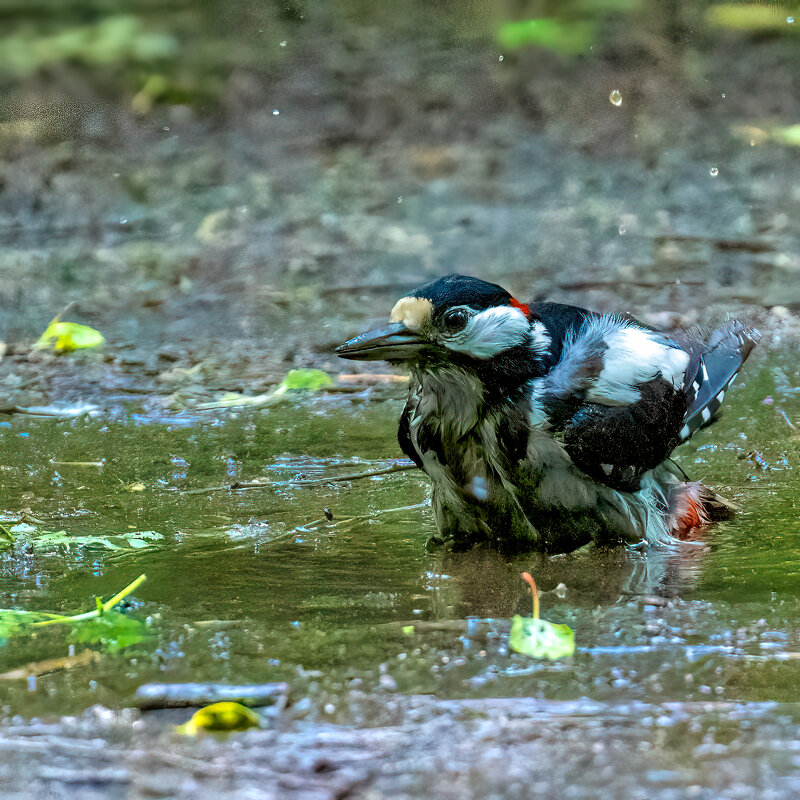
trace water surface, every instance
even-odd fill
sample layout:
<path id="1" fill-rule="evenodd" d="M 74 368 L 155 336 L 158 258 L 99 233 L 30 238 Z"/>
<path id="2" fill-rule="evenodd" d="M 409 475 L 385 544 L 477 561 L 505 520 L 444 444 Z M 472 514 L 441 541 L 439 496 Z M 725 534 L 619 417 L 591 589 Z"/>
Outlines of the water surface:
<path id="1" fill-rule="evenodd" d="M 798 701 L 800 692 L 798 487 L 794 469 L 800 448 L 800 383 L 791 351 L 753 360 L 727 400 L 725 417 L 677 452 L 682 467 L 742 505 L 740 515 L 709 530 L 705 543 L 684 546 L 677 552 L 585 549 L 565 556 L 508 558 L 484 549 L 458 554 L 424 547 L 434 523 L 424 503 L 428 486 L 415 470 L 354 481 L 298 486 L 291 482 L 380 469 L 400 456 L 394 433 L 402 399 L 371 401 L 363 396 L 326 396 L 228 416 L 152 419 L 130 409 L 107 418 L 62 421 L 12 417 L 0 427 L 2 506 L 10 520 L 26 509 L 49 528 L 80 536 L 155 530 L 166 538 L 145 549 L 113 552 L 87 546 L 43 552 L 22 543 L 2 556 L 0 606 L 75 613 L 92 607 L 96 594 L 108 597 L 144 571 L 149 578 L 128 603 L 127 612 L 149 622 L 152 638 L 93 664 L 1 686 L 5 713 L 25 716 L 79 711 L 91 704 L 128 705 L 138 684 L 150 681 L 258 682 L 287 679 L 308 714 L 340 721 L 368 721 L 379 714 L 381 691 L 419 692 L 451 697 L 505 696 L 658 702 L 708 699 Z M 531 570 L 542 588 L 542 615 L 575 628 L 579 651 L 573 659 L 555 664 L 535 662 L 507 651 L 508 620 L 513 613 L 528 613 L 530 599 L 518 573 Z M 67 654 L 63 631 L 13 638 L 0 649 L 0 671 Z M 246 492 L 194 490 L 265 478 L 270 485 Z"/>

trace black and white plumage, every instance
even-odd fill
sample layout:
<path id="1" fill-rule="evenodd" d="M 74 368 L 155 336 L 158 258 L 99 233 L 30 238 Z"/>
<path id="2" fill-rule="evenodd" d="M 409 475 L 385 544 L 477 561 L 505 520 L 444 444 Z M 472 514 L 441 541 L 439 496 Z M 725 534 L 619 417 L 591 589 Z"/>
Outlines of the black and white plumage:
<path id="1" fill-rule="evenodd" d="M 716 330 L 706 342 L 689 336 L 679 341 L 629 318 L 549 302 L 519 303 L 502 287 L 470 277 L 451 275 L 421 287 L 395 303 L 389 326 L 354 337 L 337 350 L 343 358 L 404 362 L 411 370 L 409 396 L 400 421 L 399 438 L 402 449 L 432 480 L 432 502 L 440 537 L 464 546 L 486 540 L 505 549 L 534 549 L 550 552 L 566 552 L 591 541 L 603 544 L 641 541 L 668 546 L 680 533 L 703 524 L 716 501 L 713 493 L 688 479 L 668 458 L 673 449 L 716 416 L 725 392 L 759 337 L 736 321 Z"/>

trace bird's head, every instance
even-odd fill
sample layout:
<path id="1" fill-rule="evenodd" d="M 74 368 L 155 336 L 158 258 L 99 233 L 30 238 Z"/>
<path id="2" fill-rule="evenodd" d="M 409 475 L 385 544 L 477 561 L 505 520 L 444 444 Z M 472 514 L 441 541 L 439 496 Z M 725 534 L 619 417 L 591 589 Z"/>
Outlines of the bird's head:
<path id="1" fill-rule="evenodd" d="M 359 360 L 384 360 L 392 362 L 409 362 L 412 367 L 422 368 L 455 362 L 466 368 L 484 369 L 490 364 L 497 366 L 510 360 L 536 362 L 549 350 L 550 338 L 542 324 L 535 319 L 526 305 L 517 301 L 502 287 L 476 278 L 459 275 L 450 275 L 424 285 L 397 301 L 391 313 L 389 325 L 366 332 L 349 340 L 336 349 L 340 357 Z"/>

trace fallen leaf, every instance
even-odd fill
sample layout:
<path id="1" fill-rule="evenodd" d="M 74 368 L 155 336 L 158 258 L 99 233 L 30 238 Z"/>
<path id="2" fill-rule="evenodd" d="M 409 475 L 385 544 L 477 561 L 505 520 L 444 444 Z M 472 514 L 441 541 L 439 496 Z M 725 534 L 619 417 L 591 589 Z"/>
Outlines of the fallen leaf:
<path id="1" fill-rule="evenodd" d="M 212 704 L 196 711 L 186 723 L 175 728 L 176 733 L 189 736 L 194 736 L 202 732 L 226 732 L 241 731 L 260 726 L 260 717 L 248 707 L 236 702 L 223 702 Z"/>
<path id="2" fill-rule="evenodd" d="M 199 404 L 195 407 L 199 410 L 206 410 L 247 406 L 252 407 L 257 407 L 271 404 L 280 401 L 289 391 L 316 391 L 333 385 L 333 381 L 329 375 L 322 370 L 314 369 L 296 369 L 290 371 L 279 385 L 272 391 L 266 394 L 252 396 L 235 393 L 226 393 L 217 401 Z"/>
<path id="3" fill-rule="evenodd" d="M 102 334 L 94 328 L 76 323 L 62 322 L 57 315 L 50 323 L 34 346 L 34 349 L 45 349 L 60 353 L 67 353 L 79 349 L 93 348 L 103 344 L 105 340 Z"/>
<path id="4" fill-rule="evenodd" d="M 323 371 L 318 369 L 293 369 L 287 375 L 273 394 L 283 391 L 294 390 L 300 390 L 315 391 L 334 384 L 329 375 Z"/>
<path id="5" fill-rule="evenodd" d="M 755 32 L 776 30 L 780 31 L 791 32 L 786 20 L 786 11 L 776 6 L 772 7 L 765 5 L 730 3 L 715 4 L 705 11 L 706 21 L 713 26 L 735 30 Z"/>

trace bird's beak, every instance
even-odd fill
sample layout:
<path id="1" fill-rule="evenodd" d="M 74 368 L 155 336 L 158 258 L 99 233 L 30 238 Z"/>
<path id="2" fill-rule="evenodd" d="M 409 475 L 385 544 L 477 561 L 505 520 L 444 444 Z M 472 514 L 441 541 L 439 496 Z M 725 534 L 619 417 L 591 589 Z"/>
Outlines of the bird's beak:
<path id="1" fill-rule="evenodd" d="M 413 358 L 426 343 L 422 338 L 408 330 L 402 322 L 395 322 L 381 328 L 368 331 L 347 341 L 335 350 L 340 357 L 356 360 L 372 360 L 403 361 Z"/>

